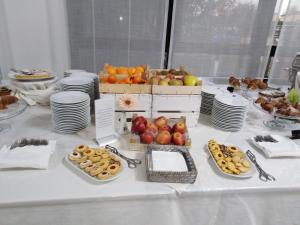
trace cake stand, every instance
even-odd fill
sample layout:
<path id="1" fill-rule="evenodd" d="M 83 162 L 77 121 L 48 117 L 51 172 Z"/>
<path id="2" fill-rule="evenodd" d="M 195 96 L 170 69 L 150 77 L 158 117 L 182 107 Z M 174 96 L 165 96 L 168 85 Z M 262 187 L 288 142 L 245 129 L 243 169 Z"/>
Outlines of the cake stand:
<path id="1" fill-rule="evenodd" d="M 15 117 L 19 115 L 26 110 L 27 106 L 27 105 L 24 101 L 20 100 L 19 101 L 13 104 L 7 106 L 7 109 L 1 110 L 0 111 L 0 134 L 11 129 L 11 125 L 8 123 L 2 123 L 2 121 L 6 121 L 11 118 Z"/>

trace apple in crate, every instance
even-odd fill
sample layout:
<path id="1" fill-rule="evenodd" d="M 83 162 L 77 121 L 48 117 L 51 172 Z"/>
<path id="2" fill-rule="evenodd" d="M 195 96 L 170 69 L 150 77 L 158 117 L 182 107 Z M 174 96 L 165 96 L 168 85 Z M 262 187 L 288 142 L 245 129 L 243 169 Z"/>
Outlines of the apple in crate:
<path id="1" fill-rule="evenodd" d="M 174 133 L 175 132 L 179 132 L 183 134 L 186 132 L 186 126 L 184 121 L 179 121 L 181 122 L 178 122 L 174 125 L 172 129 Z"/>
<path id="2" fill-rule="evenodd" d="M 171 140 L 171 136 L 170 132 L 169 132 L 165 130 L 161 131 L 159 131 L 157 136 L 156 137 L 155 142 L 156 140 L 157 144 L 166 145 L 170 144 Z"/>
<path id="3" fill-rule="evenodd" d="M 148 122 L 147 125 L 146 132 L 150 132 L 154 135 L 152 136 L 156 136 L 158 132 L 158 129 L 156 125 L 152 122 Z"/>
<path id="4" fill-rule="evenodd" d="M 172 141 L 175 145 L 184 145 L 185 143 L 185 139 L 183 134 L 179 132 L 175 132 L 174 134 L 173 132 Z"/>
<path id="5" fill-rule="evenodd" d="M 150 144 L 152 143 L 154 138 L 152 133 L 147 131 L 145 132 L 142 134 L 141 134 L 140 138 L 140 142 L 144 144 Z"/>
<path id="6" fill-rule="evenodd" d="M 165 131 L 171 132 L 172 129 L 171 128 L 169 125 L 166 124 L 162 126 L 159 128 L 159 131 L 167 130 Z"/>
<path id="7" fill-rule="evenodd" d="M 134 117 L 133 124 L 144 123 L 146 126 L 147 124 L 147 120 L 142 116 L 137 116 L 135 119 Z"/>
<path id="8" fill-rule="evenodd" d="M 155 125 L 159 128 L 163 126 L 163 125 L 167 125 L 167 119 L 163 116 L 159 117 L 158 118 L 154 120 Z"/>

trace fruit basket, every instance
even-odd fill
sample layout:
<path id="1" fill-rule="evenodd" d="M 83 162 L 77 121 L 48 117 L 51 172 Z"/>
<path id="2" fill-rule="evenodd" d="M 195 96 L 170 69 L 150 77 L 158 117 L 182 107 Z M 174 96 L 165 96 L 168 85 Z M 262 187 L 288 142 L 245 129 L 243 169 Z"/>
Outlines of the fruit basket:
<path id="1" fill-rule="evenodd" d="M 202 81 L 193 75 L 186 72 L 181 66 L 179 70 L 172 69 L 168 70 L 164 69 L 152 69 L 148 72 L 151 74 L 152 94 L 159 94 L 182 95 L 200 95 L 201 93 Z"/>
<path id="2" fill-rule="evenodd" d="M 134 94 L 150 94 L 152 89 L 150 82 L 149 84 L 150 78 L 149 68 L 147 65 L 132 67 L 126 67 L 122 66 L 116 67 L 105 63 L 103 71 L 99 73 L 100 79 L 100 85 L 99 87 L 100 93 L 110 93 L 121 94 L 125 93 Z"/>
<path id="3" fill-rule="evenodd" d="M 143 116 L 138 116 L 137 114 L 133 114 L 132 120 L 131 133 L 129 139 L 129 149 L 133 151 L 144 151 L 148 145 L 156 146 L 161 147 L 168 147 L 185 148 L 189 149 L 191 146 L 191 140 L 189 136 L 185 116 L 177 119 L 167 119 L 166 117 L 162 116 L 155 119 L 144 118 Z"/>

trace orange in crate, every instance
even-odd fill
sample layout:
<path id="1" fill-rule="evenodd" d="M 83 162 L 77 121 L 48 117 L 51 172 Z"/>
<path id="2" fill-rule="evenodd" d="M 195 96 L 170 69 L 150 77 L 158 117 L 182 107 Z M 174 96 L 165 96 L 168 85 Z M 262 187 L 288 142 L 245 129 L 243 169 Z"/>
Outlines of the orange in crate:
<path id="1" fill-rule="evenodd" d="M 107 82 L 110 83 L 116 83 L 117 79 L 116 79 L 115 75 L 109 75 L 107 78 Z"/>

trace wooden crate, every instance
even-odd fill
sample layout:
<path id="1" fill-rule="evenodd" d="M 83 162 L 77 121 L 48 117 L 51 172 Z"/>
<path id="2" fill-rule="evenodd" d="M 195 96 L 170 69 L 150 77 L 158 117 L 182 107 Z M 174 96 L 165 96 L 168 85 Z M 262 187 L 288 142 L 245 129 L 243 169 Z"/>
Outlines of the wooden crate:
<path id="1" fill-rule="evenodd" d="M 152 85 L 152 93 L 155 94 L 174 95 L 200 95 L 202 86 L 168 86 L 156 85 Z"/>
<path id="2" fill-rule="evenodd" d="M 188 112 L 164 111 L 152 111 L 152 113 L 151 113 L 153 118 L 158 118 L 156 117 L 164 116 L 167 118 L 172 118 L 177 119 L 183 117 L 187 118 L 186 119 L 186 123 L 187 127 L 194 127 L 198 124 L 200 113 L 199 111 L 195 112 Z"/>
<path id="3" fill-rule="evenodd" d="M 126 111 L 130 112 L 135 111 L 143 111 L 147 112 L 147 111 L 151 112 L 152 104 L 152 95 L 150 94 L 129 94 L 136 98 L 137 102 L 136 106 L 133 109 L 127 110 L 124 109 L 119 106 L 119 101 L 118 103 L 119 98 L 124 94 L 107 94 L 101 93 L 100 96 L 100 98 L 113 98 L 115 102 L 115 111 Z"/>
<path id="4" fill-rule="evenodd" d="M 196 112 L 200 111 L 201 101 L 201 95 L 153 95 L 152 107 L 152 111 L 174 111 L 189 112 L 196 111 Z"/>
<path id="5" fill-rule="evenodd" d="M 145 151 L 146 147 L 147 149 L 148 144 L 142 144 L 138 142 L 136 142 L 136 134 L 132 134 L 131 132 L 129 139 L 129 149 L 133 151 Z M 185 137 L 186 135 L 185 143 L 186 144 L 182 146 L 176 145 L 168 145 L 150 144 L 153 145 L 167 147 L 172 147 L 176 146 L 178 148 L 182 147 L 187 148 L 189 149 L 191 146 L 191 139 L 188 134 L 188 131 L 186 131 Z M 174 124 L 179 121 L 182 120 L 186 121 L 186 118 L 184 117 L 173 119 L 175 118 L 170 118 L 166 117 L 169 119 L 170 125 Z M 140 116 L 140 114 L 133 114 L 132 120 L 138 115 Z M 153 120 L 148 118 L 147 120 Z"/>
<path id="6" fill-rule="evenodd" d="M 152 86 L 149 84 L 116 84 L 104 83 L 100 83 L 99 86 L 100 93 L 118 93 L 122 94 L 126 93 L 133 94 L 151 94 L 152 90 Z"/>
<path id="7" fill-rule="evenodd" d="M 175 95 L 199 95 L 201 94 L 202 84 L 202 80 L 199 80 L 197 86 L 165 86 L 153 84 L 152 87 L 152 94 L 156 94 Z M 159 71 L 169 71 L 165 69 L 152 69 L 148 71 L 151 75 L 151 77 L 156 76 L 156 73 Z M 160 78 L 164 78 L 167 76 L 162 75 L 159 75 Z M 175 76 L 175 78 L 181 77 L 179 76 Z"/>

